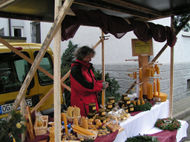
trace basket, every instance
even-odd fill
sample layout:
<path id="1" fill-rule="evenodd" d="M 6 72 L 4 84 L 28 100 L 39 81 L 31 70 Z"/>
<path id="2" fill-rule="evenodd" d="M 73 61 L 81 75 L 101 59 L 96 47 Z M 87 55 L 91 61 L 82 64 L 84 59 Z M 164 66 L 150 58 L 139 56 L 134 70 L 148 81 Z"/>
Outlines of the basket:
<path id="1" fill-rule="evenodd" d="M 73 121 L 75 117 L 71 117 L 67 115 L 66 114 L 67 119 L 69 122 L 73 122 Z M 79 121 L 81 117 L 82 116 L 76 116 L 76 117 L 78 120 Z"/>
<path id="2" fill-rule="evenodd" d="M 94 134 L 95 135 L 85 135 L 77 133 L 77 137 L 80 139 L 89 140 L 89 139 L 94 140 L 96 139 L 98 132 L 93 130 L 87 130 Z"/>
<path id="3" fill-rule="evenodd" d="M 47 130 L 48 126 L 47 128 L 48 124 L 48 116 L 46 115 L 42 115 L 44 116 L 39 116 L 42 121 L 42 125 L 40 126 L 39 127 L 36 120 L 35 123 L 34 128 L 35 134 L 36 136 L 46 134 L 47 132 Z"/>

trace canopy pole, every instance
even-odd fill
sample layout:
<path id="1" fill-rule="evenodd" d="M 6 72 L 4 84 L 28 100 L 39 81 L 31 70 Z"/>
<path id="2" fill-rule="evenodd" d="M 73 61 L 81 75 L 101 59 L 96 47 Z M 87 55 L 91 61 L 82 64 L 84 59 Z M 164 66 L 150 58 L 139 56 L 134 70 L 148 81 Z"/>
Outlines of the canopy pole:
<path id="1" fill-rule="evenodd" d="M 91 48 L 95 49 L 102 41 L 102 39 L 101 39 Z"/>
<path id="2" fill-rule="evenodd" d="M 55 123 L 54 136 L 55 142 L 61 142 L 61 101 L 60 97 L 61 91 L 60 80 L 61 76 L 60 71 L 61 73 L 61 54 L 60 56 L 61 50 L 61 29 L 60 26 L 57 32 L 54 37 L 54 45 L 53 49 L 54 57 L 54 87 L 53 91 L 54 95 L 54 125 Z M 55 19 L 57 17 L 59 10 L 62 1 L 60 0 L 55 0 L 54 15 Z"/>
<path id="3" fill-rule="evenodd" d="M 169 104 L 169 115 L 172 119 L 173 116 L 172 114 L 173 112 L 173 75 L 174 61 L 174 47 L 171 47 L 171 51 L 170 64 L 170 97 L 169 101 L 170 99 Z"/>
<path id="4" fill-rule="evenodd" d="M 104 35 L 103 31 L 101 31 L 101 35 L 102 47 L 102 80 L 105 81 L 105 68 L 104 55 Z M 103 89 L 102 92 L 102 108 L 106 107 L 105 106 L 105 89 Z"/>
<path id="5" fill-rule="evenodd" d="M 152 60 L 149 64 L 154 64 L 155 62 L 165 50 L 168 46 L 167 42 L 162 48 Z"/>
<path id="6" fill-rule="evenodd" d="M 174 47 L 170 47 L 171 51 L 170 58 L 170 91 L 169 106 L 169 117 L 173 118 L 171 117 L 173 117 L 172 112 L 173 114 L 173 76 L 174 62 Z M 172 14 L 171 19 L 171 26 L 172 30 L 176 30 L 174 28 L 174 17 Z"/>
<path id="7" fill-rule="evenodd" d="M 58 30 L 65 16 L 67 11 L 70 7 L 73 1 L 74 0 L 66 0 L 60 10 L 58 15 L 54 21 L 54 24 L 52 26 L 45 39 L 40 50 L 37 55 L 34 61 L 34 62 L 31 67 L 22 85 L 15 101 L 13 105 L 13 109 L 16 110 L 16 109 L 19 105 L 26 91 L 26 89 L 29 85 L 36 71 L 38 66 L 39 66 L 40 62 L 46 51 L 49 45 L 53 38 L 53 37 Z"/>

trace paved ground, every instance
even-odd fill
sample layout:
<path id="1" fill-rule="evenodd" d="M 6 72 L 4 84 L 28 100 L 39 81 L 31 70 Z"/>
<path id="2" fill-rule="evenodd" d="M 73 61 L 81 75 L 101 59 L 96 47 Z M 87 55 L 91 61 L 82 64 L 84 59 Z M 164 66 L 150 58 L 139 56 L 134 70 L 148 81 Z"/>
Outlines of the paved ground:
<path id="1" fill-rule="evenodd" d="M 188 137 L 181 140 L 181 142 L 190 142 L 190 97 L 186 97 L 180 100 L 181 101 L 174 102 L 173 107 L 173 116 L 178 118 L 182 120 L 186 120 L 187 121 L 189 125 L 188 132 Z"/>
<path id="2" fill-rule="evenodd" d="M 173 111 L 173 115 L 180 114 L 178 113 L 186 111 L 190 109 L 190 96 L 188 96 L 178 101 L 174 102 L 173 103 L 173 108 L 174 106 Z"/>

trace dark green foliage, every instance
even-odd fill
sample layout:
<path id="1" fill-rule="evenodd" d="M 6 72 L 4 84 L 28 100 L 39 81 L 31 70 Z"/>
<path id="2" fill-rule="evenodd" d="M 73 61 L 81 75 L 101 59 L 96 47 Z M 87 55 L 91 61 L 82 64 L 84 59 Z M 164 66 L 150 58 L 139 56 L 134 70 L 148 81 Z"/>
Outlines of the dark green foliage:
<path id="1" fill-rule="evenodd" d="M 74 52 L 78 47 L 78 45 L 76 44 L 74 45 L 70 40 L 68 46 L 68 47 L 62 55 L 62 65 L 61 63 L 62 68 L 66 66 L 69 66 L 69 68 L 71 64 L 75 57 L 74 56 Z"/>
<path id="2" fill-rule="evenodd" d="M 21 134 L 25 131 L 25 126 L 20 122 L 24 120 L 23 119 L 20 113 L 18 113 L 14 111 L 12 111 L 11 114 L 11 118 L 10 120 L 2 119 L 0 121 L 0 141 L 3 142 L 12 142 L 12 137 L 14 137 L 16 141 L 17 142 L 21 142 L 21 137 L 20 139 Z M 19 123 L 21 127 L 19 128 L 15 125 L 17 125 L 17 123 Z"/>
<path id="3" fill-rule="evenodd" d="M 73 60 L 74 62 L 74 52 L 78 47 L 78 45 L 77 44 L 73 44 L 70 40 L 68 46 L 68 47 L 65 51 L 62 56 L 62 63 L 61 72 L 63 77 L 70 69 L 70 67 Z M 110 78 L 109 74 L 107 73 L 105 76 L 107 82 L 109 82 L 109 86 L 106 90 L 106 97 L 113 96 L 118 100 L 120 96 L 118 92 L 117 92 L 119 88 L 119 84 L 118 83 L 114 78 Z M 66 103 L 66 105 L 69 106 L 70 104 L 70 92 L 65 89 L 64 90 L 65 97 Z M 101 72 L 97 70 L 94 70 L 94 73 L 97 80 L 101 80 L 102 76 Z M 65 83 L 69 86 L 70 86 L 70 82 L 69 78 L 68 78 Z M 99 102 L 101 101 L 100 99 Z"/>
<path id="4" fill-rule="evenodd" d="M 159 142 L 156 137 L 148 136 L 147 135 L 141 136 L 140 135 L 138 136 L 132 137 L 127 139 L 126 142 Z"/>
<path id="5" fill-rule="evenodd" d="M 141 105 L 137 106 L 139 105 L 134 106 L 136 112 L 137 111 L 146 111 L 151 109 L 152 105 L 150 102 L 146 101 L 144 105 Z"/>
<path id="6" fill-rule="evenodd" d="M 181 124 L 177 119 L 173 118 L 175 119 L 169 118 L 165 118 L 163 119 L 158 119 L 155 124 L 155 127 L 157 127 L 164 130 L 168 130 L 172 131 L 177 129 L 181 127 Z"/>
<path id="7" fill-rule="evenodd" d="M 62 59 L 61 70 L 61 76 L 63 76 L 70 70 L 71 64 L 74 60 L 75 56 L 74 58 L 74 52 L 78 47 L 78 45 L 77 44 L 73 44 L 70 40 L 68 46 L 68 47 L 62 55 L 61 61 Z M 66 103 L 66 105 L 69 106 L 70 104 L 70 92 L 65 89 L 64 90 L 65 97 Z M 69 87 L 70 85 L 70 79 L 68 78 L 64 83 L 68 85 Z"/>

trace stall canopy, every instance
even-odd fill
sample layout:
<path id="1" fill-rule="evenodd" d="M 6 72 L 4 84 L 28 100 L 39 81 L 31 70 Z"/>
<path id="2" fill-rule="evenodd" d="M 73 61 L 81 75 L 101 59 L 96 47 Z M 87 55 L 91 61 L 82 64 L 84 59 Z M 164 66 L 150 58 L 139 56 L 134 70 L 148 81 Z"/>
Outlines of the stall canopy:
<path id="1" fill-rule="evenodd" d="M 73 8 L 83 10 L 100 10 L 106 14 L 110 15 L 124 18 L 124 19 L 128 18 L 146 20 L 151 20 L 169 16 L 172 15 L 179 15 L 183 13 L 188 13 L 190 9 L 190 1 L 188 0 L 75 0 L 71 7 L 73 10 Z M 54 16 L 54 0 L 0 0 L 0 17 L 13 18 L 32 20 L 46 21 L 53 22 Z"/>
<path id="2" fill-rule="evenodd" d="M 127 0 L 75 0 L 71 8 L 77 16 L 73 17 L 67 15 L 62 25 L 62 41 L 73 37 L 80 25 L 94 26 L 99 27 L 103 30 L 104 33 L 109 33 L 113 34 L 116 38 L 120 38 L 128 32 L 133 30 L 135 34 L 140 40 L 147 41 L 153 37 L 156 41 L 162 42 L 166 40 L 168 45 L 173 46 L 176 40 L 175 35 L 169 27 L 165 27 L 160 25 L 156 25 L 152 23 L 142 22 L 160 18 L 165 17 L 172 15 L 176 15 L 189 12 L 190 8 L 190 1 L 184 0 L 172 0 L 149 0 L 143 1 L 131 0 L 125 1 Z M 15 18 L 29 20 L 42 21 L 46 21 L 53 22 L 54 16 L 54 0 L 4 0 L 0 0 L 0 17 Z"/>

